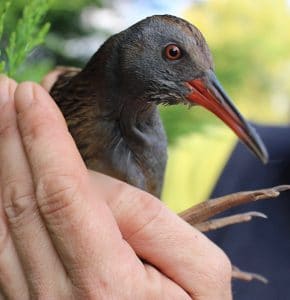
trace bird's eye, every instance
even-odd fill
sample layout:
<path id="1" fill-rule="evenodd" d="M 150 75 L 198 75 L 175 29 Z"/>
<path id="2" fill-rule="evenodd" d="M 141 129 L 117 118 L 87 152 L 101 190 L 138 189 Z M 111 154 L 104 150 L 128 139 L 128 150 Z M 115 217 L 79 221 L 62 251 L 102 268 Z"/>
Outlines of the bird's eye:
<path id="1" fill-rule="evenodd" d="M 167 46 L 166 45 L 165 51 L 165 55 L 168 60 L 177 60 L 181 58 L 182 56 L 182 52 L 180 48 L 176 45 L 175 44 L 171 44 Z"/>

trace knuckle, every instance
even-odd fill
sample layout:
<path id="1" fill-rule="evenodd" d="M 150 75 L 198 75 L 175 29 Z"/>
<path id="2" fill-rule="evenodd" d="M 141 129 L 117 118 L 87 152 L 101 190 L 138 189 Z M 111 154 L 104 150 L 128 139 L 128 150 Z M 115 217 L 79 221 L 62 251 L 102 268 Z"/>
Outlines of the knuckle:
<path id="1" fill-rule="evenodd" d="M 114 213 L 115 217 L 117 215 L 118 222 L 120 227 L 122 228 L 122 232 L 126 240 L 131 240 L 135 238 L 140 234 L 146 231 L 149 226 L 157 221 L 162 214 L 164 206 L 153 196 L 147 193 L 136 188 L 133 188 L 128 186 L 122 194 L 121 194 L 117 209 L 118 210 L 117 214 Z M 120 214 L 120 218 L 118 218 L 118 214 Z"/>
<path id="2" fill-rule="evenodd" d="M 38 201 L 38 205 L 41 212 L 44 216 L 48 217 L 50 216 L 55 218 L 64 217 L 65 214 L 69 213 L 72 206 L 78 195 L 79 186 L 80 182 L 78 176 L 61 174 L 56 174 L 56 172 L 50 172 L 52 173 L 47 173 L 41 177 L 39 179 L 36 185 L 36 196 Z"/>
<path id="3" fill-rule="evenodd" d="M 5 212 L 10 223 L 15 225 L 23 223 L 23 220 L 32 215 L 36 209 L 35 196 L 29 184 L 27 185 L 27 180 L 21 179 L 16 178 L 5 182 L 2 188 L 3 206 Z M 26 187 L 23 189 L 24 185 Z"/>

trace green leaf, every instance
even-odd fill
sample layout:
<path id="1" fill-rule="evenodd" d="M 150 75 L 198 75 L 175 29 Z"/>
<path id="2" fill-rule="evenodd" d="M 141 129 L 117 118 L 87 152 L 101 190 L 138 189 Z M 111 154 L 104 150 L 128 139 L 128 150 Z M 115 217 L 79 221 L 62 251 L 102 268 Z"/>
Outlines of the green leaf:
<path id="1" fill-rule="evenodd" d="M 44 17 L 48 11 L 52 1 L 42 0 L 31 0 L 24 8 L 22 17 L 18 21 L 16 25 L 15 30 L 11 33 L 8 45 L 5 52 L 7 59 L 7 64 L 8 76 L 15 77 L 18 70 L 21 65 L 23 65 L 27 57 L 33 49 L 43 43 L 47 34 L 49 30 L 49 23 L 42 24 Z"/>
<path id="2" fill-rule="evenodd" d="M 9 2 L 11 1 L 8 1 L 6 2 L 0 6 L 0 40 L 2 37 L 4 27 L 4 23 L 5 19 L 8 9 L 9 8 L 11 3 Z"/>
<path id="3" fill-rule="evenodd" d="M 4 29 L 4 25 L 5 19 L 8 9 L 10 5 L 10 2 L 8 1 L 6 2 L 0 6 L 0 42 L 1 42 Z M 0 73 L 4 73 L 5 72 L 5 68 L 6 64 L 4 60 L 1 60 L 2 52 L 1 48 L 0 50 Z"/>

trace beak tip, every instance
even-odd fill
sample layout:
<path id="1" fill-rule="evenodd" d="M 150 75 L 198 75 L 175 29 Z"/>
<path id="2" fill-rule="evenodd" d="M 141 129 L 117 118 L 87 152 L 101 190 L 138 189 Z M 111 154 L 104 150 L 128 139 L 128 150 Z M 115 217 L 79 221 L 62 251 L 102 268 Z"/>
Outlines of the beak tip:
<path id="1" fill-rule="evenodd" d="M 266 146 L 257 134 L 255 134 L 255 137 L 254 142 L 257 144 L 250 144 L 246 143 L 246 144 L 249 148 L 261 162 L 265 165 L 269 162 L 269 155 Z"/>
<path id="2" fill-rule="evenodd" d="M 247 145 L 250 149 L 261 162 L 265 165 L 269 162 L 269 155 L 267 149 L 264 144 L 258 136 L 257 142 L 259 140 L 258 147 L 252 148 L 249 144 Z"/>

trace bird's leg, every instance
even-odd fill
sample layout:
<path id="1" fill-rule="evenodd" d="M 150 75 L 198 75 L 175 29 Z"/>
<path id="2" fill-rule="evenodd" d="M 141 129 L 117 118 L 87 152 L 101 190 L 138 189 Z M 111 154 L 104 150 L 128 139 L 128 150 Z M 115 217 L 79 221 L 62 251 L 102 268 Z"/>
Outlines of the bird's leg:
<path id="1" fill-rule="evenodd" d="M 193 225 L 200 231 L 205 232 L 218 229 L 226 226 L 235 224 L 240 223 L 247 222 L 251 221 L 253 217 L 257 217 L 266 218 L 268 217 L 264 214 L 260 213 L 260 212 L 253 211 L 251 212 L 243 213 L 230 216 L 226 217 L 209 220 L 204 222 Z"/>
<path id="2" fill-rule="evenodd" d="M 242 192 L 236 193 L 213 199 L 207 201 L 194 206 L 180 213 L 179 216 L 189 223 L 194 226 L 207 220 L 217 214 L 239 205 L 254 201 L 270 198 L 275 198 L 279 196 L 280 192 L 285 191 L 290 189 L 290 185 L 282 185 L 271 188 L 258 190 Z M 244 217 L 241 217 L 241 222 L 244 222 Z"/>

